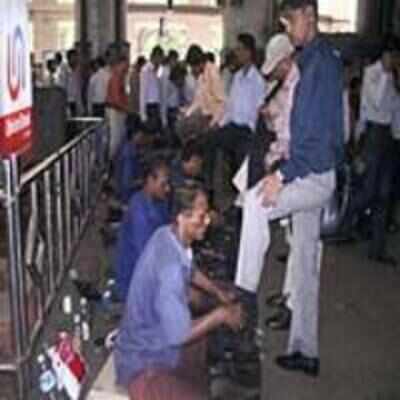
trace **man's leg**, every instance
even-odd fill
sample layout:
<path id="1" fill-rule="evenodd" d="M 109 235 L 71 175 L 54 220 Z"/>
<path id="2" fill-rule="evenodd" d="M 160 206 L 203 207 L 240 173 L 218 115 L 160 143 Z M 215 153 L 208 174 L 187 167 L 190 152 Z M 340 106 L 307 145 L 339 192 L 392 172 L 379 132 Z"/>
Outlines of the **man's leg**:
<path id="1" fill-rule="evenodd" d="M 399 226 L 397 219 L 397 208 L 400 197 L 400 139 L 393 140 L 393 150 L 392 154 L 393 160 L 393 175 L 392 190 L 390 196 L 390 202 L 388 212 L 387 224 L 389 229 L 389 232 L 394 233 L 398 231 Z"/>
<path id="2" fill-rule="evenodd" d="M 296 282 L 295 282 L 293 270 L 295 261 L 297 261 L 293 259 L 293 251 L 292 253 L 291 248 L 293 241 L 293 233 L 291 232 L 288 240 L 290 248 L 285 277 L 282 293 L 287 299 L 286 304 L 287 308 L 293 311 L 294 305 L 293 295 L 291 294 L 295 292 L 295 286 Z M 319 241 L 318 248 L 318 266 L 320 270 L 323 254 L 323 245 L 321 241 Z"/>
<path id="3" fill-rule="evenodd" d="M 318 358 L 318 324 L 320 272 L 321 253 L 320 232 L 320 226 L 322 207 L 310 210 L 297 212 L 292 215 L 293 225 L 293 236 L 291 248 L 293 265 L 291 270 L 292 274 L 291 294 L 292 312 L 292 318 L 288 349 L 288 354 L 299 352 L 308 357 L 313 358 Z"/>
<path id="4" fill-rule="evenodd" d="M 244 200 L 242 228 L 239 249 L 238 263 L 235 282 L 238 287 L 256 293 L 264 265 L 264 259 L 270 243 L 269 221 L 277 219 L 302 211 L 310 211 L 319 210 L 325 205 L 332 195 L 335 185 L 335 172 L 329 172 L 321 175 L 310 175 L 303 179 L 296 180 L 284 187 L 278 199 L 276 207 L 266 208 L 262 203 L 262 197 L 259 193 L 261 184 L 259 184 L 245 194 Z"/>
<path id="5" fill-rule="evenodd" d="M 386 225 L 390 202 L 390 195 L 392 191 L 394 164 L 395 160 L 393 156 L 393 148 L 394 144 L 390 134 L 390 130 L 382 128 L 375 132 L 379 139 L 378 145 L 379 147 L 378 153 L 380 156 L 377 162 L 377 170 L 376 189 L 373 203 L 372 214 L 372 242 L 369 251 L 369 257 L 378 261 L 393 265 L 397 262 L 386 255 L 386 235 L 387 237 Z"/>
<path id="6" fill-rule="evenodd" d="M 293 258 L 292 245 L 293 235 L 292 228 L 289 224 L 289 226 L 285 227 L 286 240 L 289 247 L 289 255 L 287 261 L 284 283 L 282 293 L 288 299 L 286 303 L 287 307 L 291 310 L 293 309 L 293 303 L 291 297 L 292 290 L 293 286 Z"/>
<path id="7" fill-rule="evenodd" d="M 109 152 L 111 161 L 115 161 L 114 160 L 117 154 L 120 146 L 126 133 L 126 125 L 125 127 L 126 119 L 126 115 L 114 109 L 109 109 L 110 129 L 110 147 Z"/>
<path id="8" fill-rule="evenodd" d="M 208 391 L 206 361 L 207 341 L 206 339 L 184 347 L 182 351 L 181 359 L 178 368 L 169 370 L 165 369 L 150 369 L 145 371 L 134 380 L 129 387 L 130 400 L 206 400 Z"/>
<path id="9" fill-rule="evenodd" d="M 160 107 L 158 104 L 148 104 L 146 109 L 148 121 L 147 119 L 147 127 L 150 133 L 158 135 L 162 135 L 162 125 Z"/>
<path id="10" fill-rule="evenodd" d="M 232 174 L 235 174 L 240 167 L 247 153 L 248 153 L 251 141 L 251 137 L 252 133 L 250 129 L 245 126 L 239 126 L 234 124 L 230 124 L 218 130 L 216 137 L 216 146 L 226 153 L 230 156 L 231 164 Z"/>

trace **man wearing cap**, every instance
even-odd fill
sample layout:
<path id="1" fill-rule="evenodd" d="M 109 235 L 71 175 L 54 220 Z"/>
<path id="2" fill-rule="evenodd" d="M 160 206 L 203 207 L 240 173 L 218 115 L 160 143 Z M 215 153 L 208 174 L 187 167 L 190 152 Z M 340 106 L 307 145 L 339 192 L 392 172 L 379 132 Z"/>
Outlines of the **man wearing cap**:
<path id="1" fill-rule="evenodd" d="M 264 116 L 269 127 L 272 131 L 276 133 L 276 140 L 272 143 L 268 152 L 265 158 L 266 169 L 269 170 L 277 163 L 289 158 L 290 126 L 290 117 L 293 104 L 295 89 L 300 78 L 300 72 L 294 60 L 295 49 L 286 34 L 278 34 L 271 39 L 267 47 L 266 54 L 266 59 L 262 71 L 269 81 L 275 81 L 280 87 L 277 93 L 265 107 L 260 111 Z"/>
<path id="2" fill-rule="evenodd" d="M 280 86 L 277 93 L 261 112 L 265 117 L 270 129 L 276 134 L 276 140 L 271 144 L 268 152 L 265 157 L 265 166 L 267 171 L 272 171 L 280 166 L 278 165 L 289 158 L 290 132 L 290 117 L 293 106 L 295 90 L 300 78 L 300 74 L 299 69 L 294 59 L 295 53 L 295 49 L 289 38 L 286 34 L 278 34 L 272 38 L 268 44 L 266 51 L 266 60 L 262 72 L 269 80 L 277 81 Z M 290 324 L 291 312 L 294 306 L 291 295 L 294 282 L 292 281 L 293 256 L 291 253 L 288 259 L 286 272 L 281 299 L 281 306 L 278 312 L 267 320 L 267 326 L 276 330 L 287 329 Z M 289 246 L 292 238 L 290 224 L 286 228 L 286 238 Z"/>
<path id="3" fill-rule="evenodd" d="M 318 9 L 316 0 L 284 0 L 282 4 L 282 21 L 294 46 L 302 48 L 298 61 L 301 77 L 296 89 L 290 121 L 290 134 L 289 157 L 281 162 L 277 170 L 269 174 L 254 188 L 245 193 L 245 202 L 252 202 L 253 212 L 257 209 L 258 219 L 250 218 L 245 206 L 243 214 L 242 237 L 240 245 L 236 283 L 240 288 L 256 294 L 264 262 L 264 257 L 270 243 L 269 221 L 291 215 L 293 227 L 293 238 L 291 244 L 293 286 L 291 296 L 293 304 L 292 319 L 287 354 L 277 358 L 276 362 L 282 368 L 294 371 L 301 371 L 312 376 L 319 375 L 318 329 L 320 266 L 320 220 L 322 210 L 332 196 L 335 186 L 335 168 L 342 159 L 344 150 L 343 139 L 343 73 L 341 63 L 329 44 L 318 35 Z M 259 250 L 256 254 L 253 249 L 256 244 Z M 243 240 L 250 234 L 251 239 Z"/>

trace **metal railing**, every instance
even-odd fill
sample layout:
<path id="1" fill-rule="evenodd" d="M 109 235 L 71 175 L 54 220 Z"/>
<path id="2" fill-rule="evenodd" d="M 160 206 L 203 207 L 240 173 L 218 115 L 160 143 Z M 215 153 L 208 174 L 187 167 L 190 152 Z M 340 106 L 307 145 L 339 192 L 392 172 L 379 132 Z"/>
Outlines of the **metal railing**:
<path id="1" fill-rule="evenodd" d="M 4 172 L 3 187 L 0 191 L 0 199 L 6 219 L 7 243 L 7 268 L 5 272 L 8 283 L 10 338 L 6 339 L 10 341 L 12 351 L 8 360 L 0 359 L 0 372 L 16 372 L 17 394 L 19 399 L 24 399 L 24 394 L 29 388 L 29 361 L 35 341 L 44 324 L 66 270 L 72 261 L 99 195 L 107 167 L 108 129 L 103 120 L 91 119 L 80 119 L 80 123 L 88 122 L 92 125 L 58 151 L 25 173 L 20 172 L 18 158 L 14 156 L 1 160 Z"/>

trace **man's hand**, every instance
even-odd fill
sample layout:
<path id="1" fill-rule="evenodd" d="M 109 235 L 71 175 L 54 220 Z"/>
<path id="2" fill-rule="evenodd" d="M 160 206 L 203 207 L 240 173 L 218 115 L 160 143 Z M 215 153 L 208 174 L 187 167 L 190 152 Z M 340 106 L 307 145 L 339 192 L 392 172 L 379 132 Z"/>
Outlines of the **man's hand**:
<path id="1" fill-rule="evenodd" d="M 280 177 L 277 173 L 267 176 L 264 180 L 262 185 L 260 194 L 264 197 L 263 202 L 266 206 L 276 206 L 277 201 L 280 193 L 283 187 L 282 181 Z"/>
<path id="2" fill-rule="evenodd" d="M 220 127 L 219 122 L 220 122 L 219 119 L 215 118 L 213 119 L 211 119 L 208 126 L 210 130 L 211 129 L 216 129 Z"/>
<path id="3" fill-rule="evenodd" d="M 241 305 L 239 304 L 235 304 L 231 305 L 222 307 L 223 323 L 226 325 L 234 331 L 238 331 L 242 329 L 244 325 L 245 319 L 245 317 L 243 309 Z"/>
<path id="4" fill-rule="evenodd" d="M 215 292 L 215 295 L 218 300 L 223 304 L 225 305 L 229 305 L 233 303 L 236 299 L 236 296 L 234 292 L 232 291 L 220 288 L 217 288 Z"/>
<path id="5" fill-rule="evenodd" d="M 272 116 L 271 111 L 269 105 L 265 105 L 261 107 L 259 111 L 260 115 L 264 117 L 266 119 L 272 119 Z"/>
<path id="6" fill-rule="evenodd" d="M 219 226 L 223 224 L 223 218 L 216 210 L 212 210 L 209 212 L 209 216 L 211 221 L 211 226 Z"/>

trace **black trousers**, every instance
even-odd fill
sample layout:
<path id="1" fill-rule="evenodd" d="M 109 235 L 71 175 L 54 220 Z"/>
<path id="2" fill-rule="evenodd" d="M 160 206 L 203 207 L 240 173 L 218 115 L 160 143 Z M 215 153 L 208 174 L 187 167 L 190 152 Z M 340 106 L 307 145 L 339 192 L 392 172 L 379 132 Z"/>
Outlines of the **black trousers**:
<path id="1" fill-rule="evenodd" d="M 249 127 L 232 123 L 231 123 L 217 130 L 209 132 L 206 136 L 204 144 L 205 146 L 205 172 L 207 183 L 212 185 L 215 166 L 216 155 L 218 150 L 222 150 L 229 158 L 231 173 L 231 177 L 236 173 L 248 152 L 251 139 L 253 133 Z"/>
<path id="2" fill-rule="evenodd" d="M 77 106 L 76 102 L 68 102 L 69 111 L 70 113 L 70 117 L 73 118 L 77 117 Z"/>
<path id="3" fill-rule="evenodd" d="M 267 172 L 273 172 L 271 171 L 266 171 L 265 161 L 265 157 L 269 149 L 270 145 L 276 138 L 276 134 L 268 129 L 265 123 L 264 118 L 260 117 L 257 124 L 256 131 L 254 135 L 252 135 L 248 153 L 249 157 L 248 186 L 250 188 L 257 184 L 262 178 L 264 178 Z"/>
<path id="4" fill-rule="evenodd" d="M 364 159 L 366 163 L 366 170 L 361 189 L 356 193 L 349 206 L 349 214 L 350 218 L 360 213 L 364 212 L 367 208 L 371 208 L 372 214 L 372 241 L 369 247 L 369 255 L 372 257 L 378 257 L 384 254 L 386 246 L 386 225 L 393 186 L 393 180 L 395 161 L 393 155 L 393 146 L 394 142 L 391 136 L 391 131 L 389 126 L 382 125 L 374 123 L 368 123 L 366 135 L 367 135 L 364 151 Z"/>
<path id="5" fill-rule="evenodd" d="M 397 205 L 400 200 L 400 139 L 395 139 L 394 138 L 392 148 L 393 171 L 393 175 L 392 188 L 390 198 L 388 214 L 388 224 L 396 223 L 396 217 Z"/>
<path id="6" fill-rule="evenodd" d="M 161 134 L 162 132 L 162 127 L 161 112 L 160 105 L 157 103 L 149 103 L 146 107 L 147 120 L 145 126 L 148 133 L 155 134 Z"/>
<path id="7" fill-rule="evenodd" d="M 177 147 L 181 146 L 181 141 L 178 136 L 176 130 L 176 124 L 178 119 L 179 109 L 177 108 L 168 108 L 167 116 L 168 124 L 168 136 L 169 145 L 172 147 Z"/>
<path id="8" fill-rule="evenodd" d="M 97 103 L 99 104 L 93 104 L 92 107 L 92 113 L 94 117 L 103 118 L 105 118 L 105 106 L 104 102 L 103 104 Z"/>

